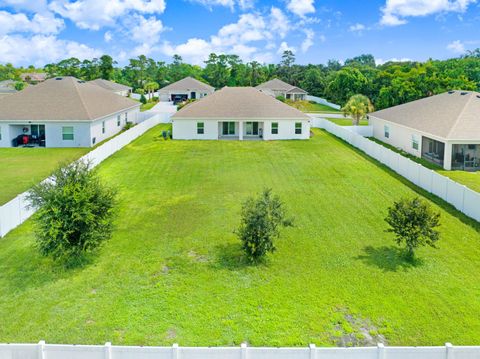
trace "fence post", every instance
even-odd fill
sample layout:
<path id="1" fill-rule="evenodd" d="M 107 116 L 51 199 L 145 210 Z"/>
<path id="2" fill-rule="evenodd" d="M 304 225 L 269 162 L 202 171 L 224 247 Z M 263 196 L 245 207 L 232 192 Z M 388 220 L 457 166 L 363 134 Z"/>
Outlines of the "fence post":
<path id="1" fill-rule="evenodd" d="M 43 359 L 45 358 L 44 349 L 45 345 L 45 341 L 42 340 L 38 342 L 38 359 Z"/>
<path id="2" fill-rule="evenodd" d="M 310 359 L 316 359 L 317 357 L 317 353 L 315 344 L 311 344 L 309 345 L 310 353 Z"/>
<path id="3" fill-rule="evenodd" d="M 452 359 L 454 358 L 453 349 L 453 345 L 451 343 L 447 343 L 445 344 L 446 350 L 446 359 Z"/>
<path id="4" fill-rule="evenodd" d="M 107 342 L 106 341 L 104 350 L 105 358 L 106 359 L 112 359 L 111 342 Z"/>
<path id="5" fill-rule="evenodd" d="M 241 346 L 241 359 L 247 359 L 248 355 L 247 357 L 247 345 L 246 343 L 242 343 Z"/>
<path id="6" fill-rule="evenodd" d="M 179 347 L 177 343 L 174 343 L 172 346 L 172 359 L 177 359 L 179 358 L 178 349 Z"/>
<path id="7" fill-rule="evenodd" d="M 385 347 L 383 343 L 378 343 L 377 346 L 377 358 L 380 359 L 385 359 L 386 355 L 385 354 Z"/>

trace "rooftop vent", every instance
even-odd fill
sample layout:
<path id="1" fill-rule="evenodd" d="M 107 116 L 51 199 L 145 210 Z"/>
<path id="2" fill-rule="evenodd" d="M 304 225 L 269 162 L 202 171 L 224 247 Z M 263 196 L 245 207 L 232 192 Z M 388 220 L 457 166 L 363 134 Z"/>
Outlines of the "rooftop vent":
<path id="1" fill-rule="evenodd" d="M 64 78 L 60 77 L 56 77 L 55 80 L 61 80 Z"/>
<path id="2" fill-rule="evenodd" d="M 480 99 L 480 95 L 475 96 Z"/>
<path id="3" fill-rule="evenodd" d="M 448 94 L 452 94 L 456 92 L 455 91 L 448 91 Z"/>
<path id="4" fill-rule="evenodd" d="M 463 96 L 468 94 L 468 92 L 461 92 L 462 97 Z"/>
<path id="5" fill-rule="evenodd" d="M 83 80 L 79 80 L 78 83 L 82 83 L 81 84 L 86 82 Z"/>

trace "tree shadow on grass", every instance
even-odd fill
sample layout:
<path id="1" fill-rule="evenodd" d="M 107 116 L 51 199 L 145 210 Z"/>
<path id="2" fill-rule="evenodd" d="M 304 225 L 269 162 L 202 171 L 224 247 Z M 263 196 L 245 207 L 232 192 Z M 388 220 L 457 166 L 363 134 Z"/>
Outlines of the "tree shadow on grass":
<path id="1" fill-rule="evenodd" d="M 418 267 L 423 265 L 424 261 L 420 258 L 408 259 L 406 256 L 405 251 L 400 248 L 393 246 L 384 246 L 376 248 L 367 245 L 364 249 L 364 254 L 357 257 L 354 259 L 362 260 L 366 265 L 375 266 L 381 269 L 385 272 L 396 272 L 399 270 L 405 271 L 412 268 Z"/>
<path id="2" fill-rule="evenodd" d="M 264 260 L 258 263 L 252 263 L 248 260 L 243 252 L 240 243 L 227 243 L 218 245 L 215 249 L 216 254 L 216 259 L 211 265 L 216 269 L 226 269 L 234 271 L 245 269 L 251 267 L 261 266 L 266 265 L 267 261 L 268 260 Z"/>

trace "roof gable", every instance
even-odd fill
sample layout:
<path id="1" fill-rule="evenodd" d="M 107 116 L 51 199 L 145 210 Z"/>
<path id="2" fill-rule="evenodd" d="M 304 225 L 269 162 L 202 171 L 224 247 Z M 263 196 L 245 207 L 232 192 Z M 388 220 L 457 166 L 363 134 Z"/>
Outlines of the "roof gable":
<path id="1" fill-rule="evenodd" d="M 94 84 L 108 90 L 116 92 L 121 91 L 131 90 L 132 88 L 128 86 L 111 81 L 99 78 L 94 80 L 89 81 L 89 83 Z"/>
<path id="2" fill-rule="evenodd" d="M 291 92 L 296 92 L 307 93 L 306 91 L 300 88 L 287 83 L 277 78 L 268 81 L 257 86 L 256 87 L 257 89 L 262 90 L 280 91 Z"/>
<path id="3" fill-rule="evenodd" d="M 191 77 L 186 77 L 186 78 L 170 84 L 166 86 L 159 90 L 160 93 L 170 91 L 187 91 L 198 90 L 202 91 L 213 92 L 215 89 L 211 86 L 198 80 Z"/>

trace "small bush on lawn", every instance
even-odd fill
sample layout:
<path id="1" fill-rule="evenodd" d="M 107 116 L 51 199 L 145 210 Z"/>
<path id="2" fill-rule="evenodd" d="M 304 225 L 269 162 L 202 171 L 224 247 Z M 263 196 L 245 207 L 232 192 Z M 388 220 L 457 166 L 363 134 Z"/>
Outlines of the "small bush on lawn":
<path id="1" fill-rule="evenodd" d="M 147 100 L 145 96 L 143 95 L 145 94 L 141 94 L 140 98 L 140 102 L 143 104 L 146 104 L 147 102 Z"/>
<path id="2" fill-rule="evenodd" d="M 269 252 L 273 253 L 276 249 L 274 240 L 280 238 L 280 227 L 284 227 L 293 226 L 293 220 L 286 217 L 286 213 L 283 204 L 278 196 L 273 196 L 270 189 L 265 189 L 261 195 L 257 198 L 248 198 L 244 203 L 242 207 L 241 222 L 240 226 L 236 232 L 239 238 L 242 242 L 242 247 L 248 260 L 253 263 L 257 263 Z"/>
<path id="3" fill-rule="evenodd" d="M 428 245 L 435 248 L 435 243 L 439 240 L 440 235 L 436 228 L 440 226 L 439 220 L 440 214 L 433 211 L 427 202 L 417 197 L 412 199 L 403 199 L 395 203 L 392 207 L 388 208 L 388 214 L 385 220 L 391 227 L 386 232 L 394 232 L 397 244 L 405 243 L 407 254 L 407 259 L 412 260 L 414 259 L 415 250 L 420 246 Z"/>
<path id="4" fill-rule="evenodd" d="M 34 186 L 29 194 L 29 199 L 32 206 L 38 209 L 35 219 L 36 227 L 35 231 L 38 247 L 42 255 L 69 261 L 78 259 L 85 253 L 92 251 L 111 236 L 116 192 L 101 183 L 100 179 L 87 162 L 77 161 L 72 164 L 61 167 L 53 172 L 52 181 L 48 180 Z"/>
<path id="5" fill-rule="evenodd" d="M 286 102 L 284 101 L 286 100 L 284 96 L 277 96 L 276 99 L 282 102 Z"/>
<path id="6" fill-rule="evenodd" d="M 135 126 L 135 124 L 131 122 L 127 122 L 123 128 L 123 131 L 129 130 L 131 128 Z"/>

